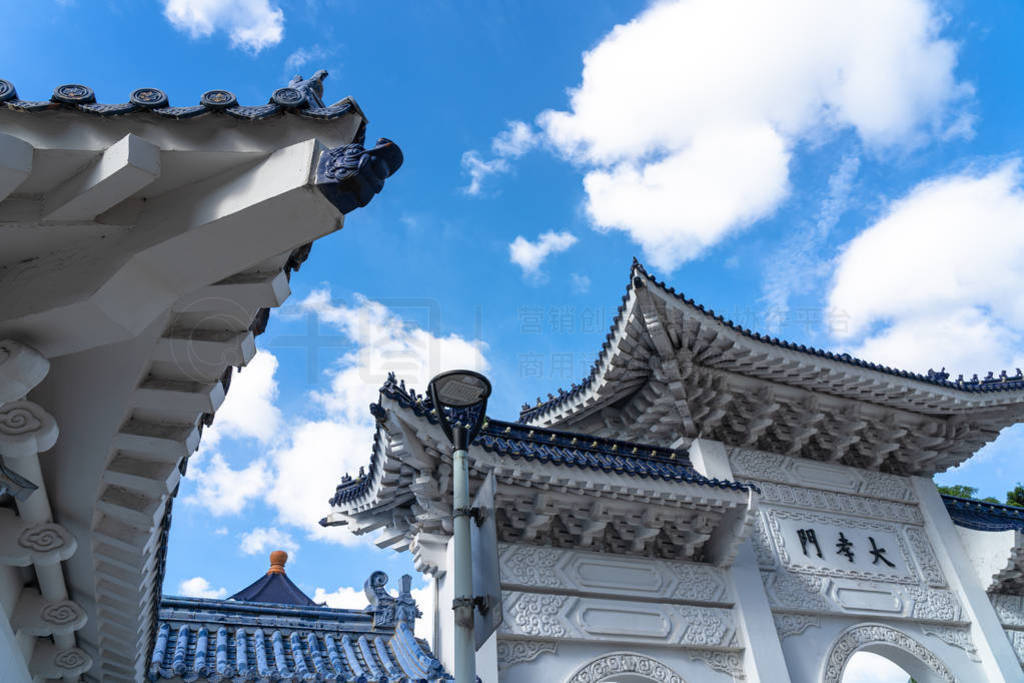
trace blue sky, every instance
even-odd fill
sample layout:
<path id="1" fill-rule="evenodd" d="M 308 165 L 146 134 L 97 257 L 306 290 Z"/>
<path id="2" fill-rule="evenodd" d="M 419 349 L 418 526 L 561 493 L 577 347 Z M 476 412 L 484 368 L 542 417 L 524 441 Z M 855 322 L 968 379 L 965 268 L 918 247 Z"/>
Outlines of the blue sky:
<path id="1" fill-rule="evenodd" d="M 254 365 L 237 376 L 223 413 L 192 463 L 175 510 L 165 591 L 217 594 L 238 590 L 265 570 L 267 552 L 281 545 L 293 551 L 289 574 L 312 595 L 318 588 L 337 605 L 360 602 L 352 593 L 376 567 L 397 575 L 411 570 L 410 561 L 341 531 L 325 536 L 314 526 L 339 475 L 368 461 L 371 423 L 365 408 L 389 366 L 419 386 L 441 365 L 472 364 L 486 371 L 496 385 L 490 413 L 514 419 L 521 403 L 582 378 L 598 350 L 620 300 L 634 254 L 688 296 L 745 325 L 786 338 L 918 371 L 945 366 L 956 376 L 1024 366 L 1024 211 L 1019 38 L 1024 12 L 1017 2 L 962 3 L 901 0 L 828 8 L 824 2 L 780 3 L 762 17 L 727 2 L 561 2 L 369 3 L 323 0 L 176 0 L 147 2 L 74 0 L 4 4 L 3 74 L 25 99 L 46 99 L 57 84 L 79 82 L 92 86 L 102 102 L 120 102 L 142 85 L 165 89 L 173 104 L 192 104 L 209 88 L 229 88 L 244 105 L 261 103 L 294 73 L 326 68 L 325 100 L 352 95 L 370 117 L 368 137 L 387 136 L 402 145 L 407 162 L 372 205 L 351 215 L 344 230 L 320 241 L 296 278 L 288 306 L 274 313 Z M 999 498 L 1022 473 L 1016 462 L 1024 432 L 1012 428 L 968 464 L 938 480 L 968 484 Z M 194 547 L 218 549 L 197 562 Z"/>

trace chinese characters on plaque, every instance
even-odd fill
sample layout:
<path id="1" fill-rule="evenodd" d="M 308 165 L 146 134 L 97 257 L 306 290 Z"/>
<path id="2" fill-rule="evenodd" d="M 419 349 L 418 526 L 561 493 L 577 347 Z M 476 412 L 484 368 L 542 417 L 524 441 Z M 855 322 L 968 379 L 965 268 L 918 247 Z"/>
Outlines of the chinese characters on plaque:
<path id="1" fill-rule="evenodd" d="M 822 550 L 818 542 L 816 531 L 812 528 L 804 528 L 796 530 L 804 555 L 809 555 L 813 552 L 819 558 L 823 558 Z M 839 531 L 836 543 L 836 554 L 846 557 L 850 563 L 854 563 L 854 543 L 848 539 L 843 531 Z M 891 568 L 897 566 L 886 557 L 886 548 L 878 546 L 874 537 L 868 535 L 868 540 L 871 546 L 869 552 L 872 558 L 872 564 L 885 563 L 883 564 Z"/>

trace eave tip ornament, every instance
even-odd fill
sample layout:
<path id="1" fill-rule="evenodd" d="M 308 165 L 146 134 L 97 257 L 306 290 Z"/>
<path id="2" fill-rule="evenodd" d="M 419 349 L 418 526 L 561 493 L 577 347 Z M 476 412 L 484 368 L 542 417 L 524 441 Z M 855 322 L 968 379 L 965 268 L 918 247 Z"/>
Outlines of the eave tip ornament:
<path id="1" fill-rule="evenodd" d="M 393 142 L 385 138 L 379 138 L 374 148 L 366 149 L 362 144 L 354 143 L 327 150 L 320 156 L 316 176 L 316 185 L 325 197 L 343 214 L 367 205 L 376 193 L 380 192 L 386 180 L 400 168 L 404 159 L 401 149 Z"/>

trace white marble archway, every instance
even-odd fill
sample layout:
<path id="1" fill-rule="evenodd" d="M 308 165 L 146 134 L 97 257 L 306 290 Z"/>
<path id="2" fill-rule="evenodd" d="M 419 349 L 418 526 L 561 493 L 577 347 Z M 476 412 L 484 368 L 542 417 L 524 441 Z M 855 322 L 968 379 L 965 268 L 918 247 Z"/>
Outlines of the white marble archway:
<path id="1" fill-rule="evenodd" d="M 830 649 L 824 667 L 822 678 L 823 683 L 840 683 L 846 667 L 855 652 L 866 651 L 886 657 L 904 669 L 919 683 L 954 683 L 955 678 L 941 659 L 907 634 L 883 624 L 861 624 L 843 631 Z"/>
<path id="2" fill-rule="evenodd" d="M 662 663 L 644 655 L 628 652 L 618 652 L 604 655 L 584 665 L 569 678 L 566 683 L 601 683 L 606 681 L 610 683 L 685 683 L 684 678 Z"/>

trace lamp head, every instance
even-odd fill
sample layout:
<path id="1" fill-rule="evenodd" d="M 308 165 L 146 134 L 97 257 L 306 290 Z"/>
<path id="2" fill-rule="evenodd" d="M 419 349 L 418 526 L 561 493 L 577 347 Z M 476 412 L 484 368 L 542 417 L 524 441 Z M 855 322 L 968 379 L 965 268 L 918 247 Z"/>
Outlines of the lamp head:
<path id="1" fill-rule="evenodd" d="M 468 370 L 454 370 L 439 374 L 432 379 L 429 385 L 429 394 L 438 414 L 442 429 L 456 448 L 465 448 L 472 440 L 481 427 L 484 420 L 487 400 L 491 392 L 490 382 L 482 374 Z M 453 416 L 456 424 L 452 424 Z"/>

